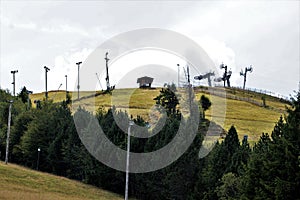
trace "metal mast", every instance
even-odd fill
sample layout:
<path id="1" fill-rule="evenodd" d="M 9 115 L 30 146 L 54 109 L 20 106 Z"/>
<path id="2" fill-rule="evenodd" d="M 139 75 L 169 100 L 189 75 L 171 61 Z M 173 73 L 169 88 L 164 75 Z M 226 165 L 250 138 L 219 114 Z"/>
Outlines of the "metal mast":
<path id="1" fill-rule="evenodd" d="M 242 71 L 241 69 L 240 76 L 244 76 L 243 90 L 244 88 L 245 90 L 246 78 L 248 70 L 250 73 L 253 71 L 252 65 L 249 66 L 251 67 L 245 67 L 245 71 L 243 73 L 243 69 Z"/>
<path id="2" fill-rule="evenodd" d="M 106 79 L 107 91 L 110 91 L 109 74 L 108 71 L 108 62 L 110 59 L 106 56 L 108 56 L 108 52 L 106 52 L 105 56 L 104 60 L 105 58 L 106 64 L 106 77 L 105 81 Z"/>
<path id="3" fill-rule="evenodd" d="M 47 84 L 47 74 L 49 70 L 50 72 L 50 69 L 48 67 L 44 66 L 45 72 L 45 88 L 46 92 L 45 90 L 45 95 L 46 101 L 48 99 L 48 95 Z"/>
<path id="4" fill-rule="evenodd" d="M 13 74 L 13 80 L 12 85 L 13 83 L 13 96 L 15 96 L 15 73 L 18 73 L 18 70 L 14 70 L 10 72 Z"/>
<path id="5" fill-rule="evenodd" d="M 131 126 L 135 125 L 134 124 L 134 123 L 131 119 L 129 122 L 128 130 L 127 143 L 127 147 L 126 162 L 126 178 L 125 193 L 125 200 L 128 200 L 128 195 L 129 179 L 129 165 L 130 149 L 130 134 Z"/>
<path id="6" fill-rule="evenodd" d="M 5 164 L 9 163 L 8 162 L 9 148 L 10 133 L 11 121 L 11 113 L 12 105 L 13 101 L 12 100 L 8 102 L 10 103 L 9 108 L 8 124 L 7 134 L 6 147 L 6 151 L 5 160 Z"/>
<path id="7" fill-rule="evenodd" d="M 79 101 L 79 92 L 80 88 L 79 79 L 79 74 L 80 64 L 82 64 L 82 62 L 77 62 L 76 64 L 78 67 L 78 81 L 77 89 L 78 91 L 77 98 Z"/>
<path id="8" fill-rule="evenodd" d="M 177 86 L 179 89 L 180 85 L 179 87 L 180 81 L 180 66 L 181 65 L 177 64 L 178 70 L 178 84 Z"/>
<path id="9" fill-rule="evenodd" d="M 226 86 L 227 74 L 227 65 L 224 65 L 223 62 L 220 66 L 221 69 L 223 69 L 224 67 L 225 71 L 223 75 L 223 79 L 222 77 L 224 84 L 224 88 Z"/>
<path id="10" fill-rule="evenodd" d="M 68 97 L 67 82 L 67 75 L 65 75 L 66 83 L 66 101 Z"/>

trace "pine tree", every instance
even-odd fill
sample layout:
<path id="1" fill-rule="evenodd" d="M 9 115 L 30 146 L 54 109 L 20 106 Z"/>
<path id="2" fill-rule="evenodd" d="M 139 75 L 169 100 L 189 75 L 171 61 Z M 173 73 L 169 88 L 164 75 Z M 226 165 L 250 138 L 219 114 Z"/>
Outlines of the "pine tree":
<path id="1" fill-rule="evenodd" d="M 210 98 L 208 98 L 204 95 L 202 95 L 200 99 L 200 103 L 202 110 L 202 118 L 205 119 L 205 111 L 209 109 L 211 105 L 211 103 L 209 99 Z"/>
<path id="2" fill-rule="evenodd" d="M 293 99 L 293 107 L 288 110 L 288 116 L 286 117 L 285 124 L 281 116 L 271 135 L 272 141 L 267 134 L 263 134 L 259 142 L 254 146 L 254 150 L 247 165 L 246 171 L 243 177 L 244 188 L 243 186 L 244 197 L 251 199 L 300 199 L 300 195 L 299 191 L 300 185 L 300 164 L 299 160 L 300 154 L 300 96 L 298 92 L 296 99 Z"/>
<path id="3" fill-rule="evenodd" d="M 175 84 L 171 84 L 173 85 L 166 85 L 166 87 L 162 88 L 159 95 L 155 98 L 154 99 L 156 102 L 156 104 L 161 105 L 164 109 L 165 107 L 168 116 L 173 115 L 175 115 L 177 112 L 176 107 L 179 103 L 179 101 L 176 95 L 175 96 L 176 89 Z"/>

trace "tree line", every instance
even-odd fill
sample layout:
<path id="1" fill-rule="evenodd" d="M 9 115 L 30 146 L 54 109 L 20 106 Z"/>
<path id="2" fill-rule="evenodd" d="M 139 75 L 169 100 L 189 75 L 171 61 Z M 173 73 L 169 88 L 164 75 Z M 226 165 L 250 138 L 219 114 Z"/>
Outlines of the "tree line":
<path id="1" fill-rule="evenodd" d="M 292 101 L 292 108 L 287 109 L 287 116 L 279 118 L 271 134 L 263 133 L 258 142 L 251 148 L 246 137 L 240 142 L 234 125 L 229 129 L 225 139 L 217 143 L 209 154 L 205 158 L 199 159 L 199 151 L 208 127 L 211 122 L 205 119 L 205 112 L 211 105 L 207 97 L 203 96 L 199 100 L 201 122 L 194 140 L 186 152 L 177 160 L 167 167 L 153 172 L 136 174 L 130 174 L 129 185 L 130 196 L 139 199 L 174 199 L 178 200 L 193 199 L 300 199 L 300 92 Z M 4 161 L 5 151 L 9 100 L 13 98 L 12 120 L 9 161 L 29 168 L 36 169 L 37 165 L 38 148 L 40 148 L 39 170 L 70 178 L 121 194 L 124 194 L 125 173 L 112 169 L 101 163 L 91 156 L 82 143 L 76 130 L 72 114 L 70 110 L 70 101 L 57 103 L 50 101 L 41 101 L 37 108 L 32 108 L 28 103 L 26 93 L 22 90 L 17 98 L 12 97 L 8 91 L 0 90 L 0 158 Z M 136 152 L 150 152 L 161 148 L 170 142 L 178 131 L 182 116 L 179 110 L 177 110 L 178 100 L 174 93 L 176 89 L 168 86 L 161 89 L 159 96 L 155 98 L 156 103 L 166 108 L 168 117 L 164 127 L 159 134 L 149 138 L 131 138 L 131 151 Z M 126 136 L 114 120 L 114 116 L 128 117 L 126 113 L 118 111 L 114 108 L 107 110 L 100 107 L 95 114 L 90 113 L 83 108 L 79 108 L 73 115 L 83 113 L 91 116 L 95 116 L 107 137 L 116 145 L 126 151 Z M 146 127 L 147 123 L 139 116 L 133 119 L 136 124 Z M 82 130 L 83 135 L 87 130 Z"/>

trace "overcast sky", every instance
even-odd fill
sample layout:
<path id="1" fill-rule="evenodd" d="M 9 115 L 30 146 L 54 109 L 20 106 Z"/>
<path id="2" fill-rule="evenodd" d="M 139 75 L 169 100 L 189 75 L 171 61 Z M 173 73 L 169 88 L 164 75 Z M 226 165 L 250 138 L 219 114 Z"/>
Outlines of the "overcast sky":
<path id="1" fill-rule="evenodd" d="M 130 30 L 153 27 L 171 30 L 184 35 L 198 43 L 207 53 L 217 66 L 223 62 L 233 71 L 232 86 L 242 86 L 243 78 L 238 74 L 242 68 L 252 65 L 254 69 L 247 79 L 247 87 L 263 89 L 278 93 L 287 96 L 297 90 L 300 78 L 299 49 L 299 12 L 300 6 L 298 1 L 181 1 L 58 1 L 6 1 L 0 0 L 0 40 L 1 44 L 0 59 L 0 88 L 12 90 L 12 79 L 11 70 L 20 70 L 16 75 L 16 87 L 17 93 L 23 85 L 35 92 L 44 91 L 44 65 L 48 66 L 51 70 L 48 74 L 48 90 L 56 90 L 62 82 L 64 90 L 65 74 L 69 77 L 70 88 L 75 88 L 77 69 L 75 63 L 86 59 L 91 52 L 105 41 L 114 36 Z M 113 84 L 117 84 L 119 78 L 129 86 L 137 87 L 136 77 L 146 75 L 151 63 L 146 62 L 139 65 L 137 70 L 130 74 L 125 65 L 122 69 L 116 69 L 111 72 Z M 164 68 L 165 62 L 161 59 L 161 63 L 153 62 L 152 74 L 158 87 L 165 78 L 166 82 L 176 81 L 176 68 L 170 73 Z M 126 72 L 128 77 L 117 77 L 113 74 L 120 70 Z M 104 77 L 100 77 L 102 84 L 104 84 Z M 219 68 L 217 73 L 223 73 Z M 161 73 L 156 72 L 161 68 Z M 128 82 L 133 79 L 132 83 Z"/>

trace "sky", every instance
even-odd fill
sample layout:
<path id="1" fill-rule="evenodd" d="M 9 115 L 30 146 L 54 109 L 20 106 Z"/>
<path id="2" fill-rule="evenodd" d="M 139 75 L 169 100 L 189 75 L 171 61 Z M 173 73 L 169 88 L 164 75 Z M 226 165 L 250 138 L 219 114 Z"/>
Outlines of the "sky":
<path id="1" fill-rule="evenodd" d="M 266 90 L 283 95 L 288 96 L 298 89 L 300 78 L 299 47 L 300 1 L 94 1 L 12 1 L 0 0 L 0 88 L 12 90 L 12 70 L 18 70 L 16 77 L 16 92 L 20 91 L 21 87 L 25 86 L 34 92 L 41 92 L 45 90 L 45 77 L 44 66 L 49 67 L 48 78 L 48 90 L 57 90 L 62 83 L 61 89 L 65 89 L 65 75 L 68 75 L 68 86 L 71 90 L 76 88 L 77 68 L 75 63 L 81 61 L 85 62 L 96 48 L 111 38 L 128 31 L 145 28 L 158 28 L 174 31 L 187 37 L 197 43 L 207 54 L 216 66 L 215 72 L 222 75 L 222 70 L 218 67 L 222 62 L 227 65 L 232 72 L 231 85 L 242 87 L 243 79 L 240 75 L 240 70 L 253 65 L 253 72 L 248 74 L 246 87 Z M 185 81 L 183 70 L 186 60 L 174 55 L 159 51 L 140 50 L 124 56 L 110 63 L 110 72 L 111 84 L 117 87 L 137 87 L 136 78 L 146 75 L 152 76 L 154 80 L 153 86 L 163 86 L 164 82 L 178 82 L 177 63 L 181 63 L 180 80 Z M 101 89 L 105 84 L 105 75 L 104 71 L 97 71 L 100 81 L 96 87 Z M 208 84 L 204 81 L 193 81 L 195 85 Z M 192 76 L 200 75 L 193 72 Z M 99 62 L 106 62 L 101 58 Z"/>

